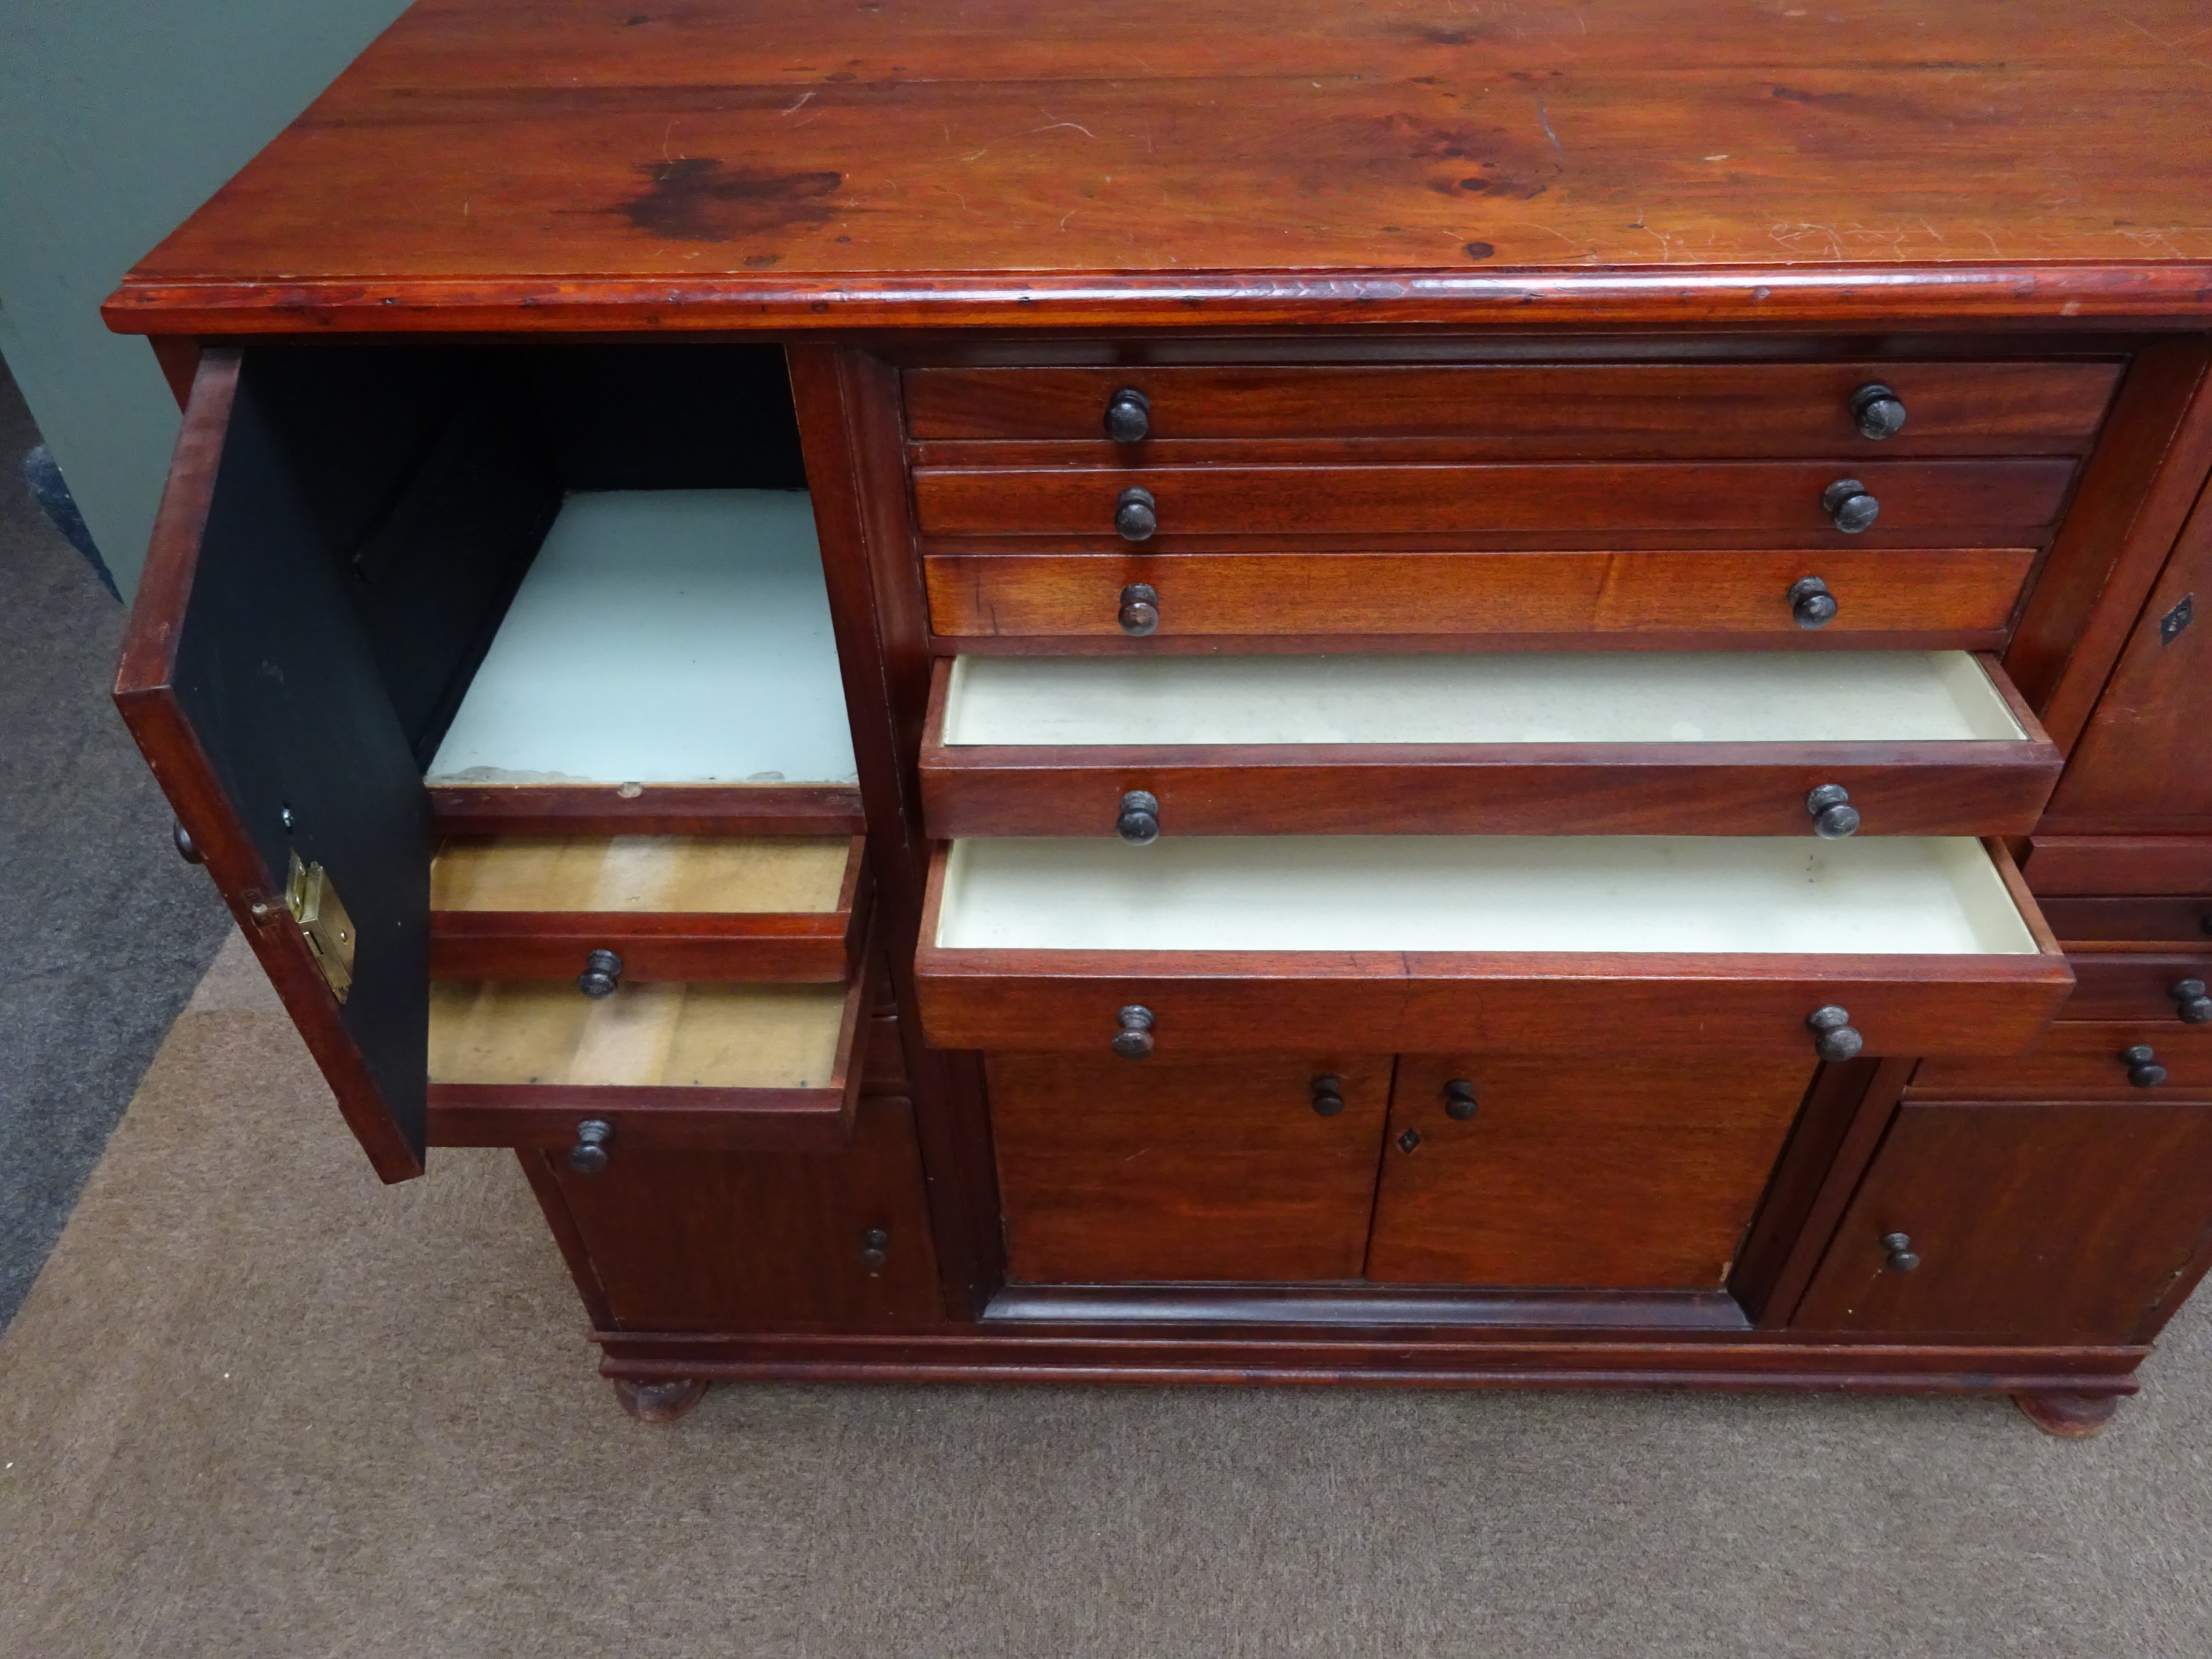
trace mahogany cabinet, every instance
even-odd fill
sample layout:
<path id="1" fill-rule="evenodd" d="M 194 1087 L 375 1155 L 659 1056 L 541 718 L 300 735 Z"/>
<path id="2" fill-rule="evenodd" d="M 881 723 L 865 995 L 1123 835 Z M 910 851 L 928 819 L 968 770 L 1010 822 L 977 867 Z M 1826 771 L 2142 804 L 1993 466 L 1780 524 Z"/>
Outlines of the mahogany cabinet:
<path id="1" fill-rule="evenodd" d="M 1817 39 L 1778 14 L 1680 21 L 1655 0 L 1502 41 L 1345 5 L 1269 27 L 1156 1 L 1038 31 L 1012 0 L 830 15 L 789 0 L 621 17 L 587 1 L 425 0 L 124 283 L 107 319 L 153 338 L 186 416 L 116 686 L 122 711 L 380 1175 L 434 1175 L 440 1146 L 515 1147 L 628 1408 L 666 1418 L 715 1378 L 1247 1380 L 1999 1390 L 2056 1433 L 2093 1433 L 2212 1257 L 2212 813 L 2197 598 L 2212 577 L 2212 244 L 2185 183 L 2212 167 L 2197 82 L 2142 32 L 2047 1 L 1950 16 L 1899 63 L 1888 0 L 1855 0 Z"/>

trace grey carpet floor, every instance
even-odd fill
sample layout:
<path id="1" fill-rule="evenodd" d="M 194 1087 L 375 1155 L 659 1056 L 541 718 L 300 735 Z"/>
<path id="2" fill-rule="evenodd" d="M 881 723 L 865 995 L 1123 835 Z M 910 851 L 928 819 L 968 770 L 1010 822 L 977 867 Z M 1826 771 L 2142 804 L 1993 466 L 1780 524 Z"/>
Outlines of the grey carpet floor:
<path id="1" fill-rule="evenodd" d="M 206 877 L 179 861 L 167 843 L 172 817 L 107 698 L 125 614 L 84 559 L 52 526 L 27 487 L 20 461 L 39 437 L 14 383 L 0 370 L 0 1326 L 11 1318 L 49 1252 L 143 1071 L 228 926 Z"/>
<path id="2" fill-rule="evenodd" d="M 2000 1401 L 1655 1394 L 972 1388 L 721 1387 L 674 1425 L 632 1424 L 595 1376 L 575 1296 L 510 1154 L 440 1152 L 423 1182 L 379 1186 L 241 945 L 230 945 L 168 1037 L 0 1355 L 0 1655 L 488 1659 L 544 1656 L 1007 1656 L 1009 1659 L 1284 1659 L 1289 1656 L 1806 1656 L 1808 1659 L 2181 1658 L 2212 1651 L 2212 1319 L 2192 1304 L 2146 1369 L 2146 1389 L 2095 1442 L 2046 1439 Z"/>

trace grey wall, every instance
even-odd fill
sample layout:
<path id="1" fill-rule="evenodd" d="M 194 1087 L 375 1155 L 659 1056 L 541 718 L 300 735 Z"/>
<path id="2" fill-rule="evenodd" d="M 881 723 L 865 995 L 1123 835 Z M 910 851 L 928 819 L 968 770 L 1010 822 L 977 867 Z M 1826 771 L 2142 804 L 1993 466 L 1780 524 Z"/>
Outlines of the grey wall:
<path id="1" fill-rule="evenodd" d="M 179 418 L 144 340 L 108 334 L 97 310 L 122 273 L 266 143 L 404 9 L 404 0 L 8 0 L 0 12 L 0 348 L 126 598 L 135 587 Z"/>

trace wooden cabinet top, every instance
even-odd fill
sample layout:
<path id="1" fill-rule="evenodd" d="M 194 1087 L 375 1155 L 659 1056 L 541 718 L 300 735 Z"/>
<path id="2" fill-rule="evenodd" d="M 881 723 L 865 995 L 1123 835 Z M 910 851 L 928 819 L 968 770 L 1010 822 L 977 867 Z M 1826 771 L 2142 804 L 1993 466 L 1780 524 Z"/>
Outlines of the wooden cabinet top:
<path id="1" fill-rule="evenodd" d="M 2212 27 L 2201 0 L 421 0 L 258 157 L 130 274 L 106 314 L 123 331 L 733 328 L 1477 322 L 1746 325 L 1928 319 L 2200 319 L 2212 312 Z"/>

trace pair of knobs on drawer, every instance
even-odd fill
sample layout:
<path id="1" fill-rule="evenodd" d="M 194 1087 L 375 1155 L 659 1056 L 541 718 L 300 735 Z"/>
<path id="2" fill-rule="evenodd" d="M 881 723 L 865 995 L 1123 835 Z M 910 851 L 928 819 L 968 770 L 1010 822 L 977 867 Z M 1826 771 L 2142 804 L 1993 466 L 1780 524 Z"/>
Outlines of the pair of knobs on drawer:
<path id="1" fill-rule="evenodd" d="M 1822 838 L 1835 839 L 1853 836 L 1861 824 L 1861 814 L 1849 804 L 1848 792 L 1840 785 L 1825 784 L 1809 793 L 1806 808 L 1813 818 L 1815 834 Z M 1154 842 L 1161 834 L 1160 803 L 1155 795 L 1145 790 L 1130 790 L 1121 798 L 1115 823 L 1116 833 L 1126 843 L 1140 846 Z M 2212 1005 L 2208 1005 L 2208 1017 L 2212 1017 Z"/>
<path id="2" fill-rule="evenodd" d="M 1822 510 L 1838 531 L 1847 534 L 1860 534 L 1875 525 L 1881 508 L 1879 501 L 1857 478 L 1844 478 L 1827 485 L 1820 499 Z M 1114 519 L 1115 530 L 1125 540 L 1134 543 L 1150 539 L 1160 528 L 1157 498 L 1145 487 L 1125 487 L 1117 498 Z"/>
<path id="3" fill-rule="evenodd" d="M 1833 1062 L 1850 1060 L 1863 1050 L 1863 1036 L 1850 1025 L 1847 1010 L 1832 1004 L 1814 1011 L 1806 1021 L 1814 1036 L 1816 1052 L 1822 1060 Z M 1149 1057 L 1155 1050 L 1156 1016 L 1143 1005 L 1127 1005 L 1117 1011 L 1118 1029 L 1109 1042 L 1114 1054 L 1133 1061 Z M 1446 1087 L 1448 1115 L 1462 1121 L 1474 1115 L 1474 1098 L 1472 1085 L 1455 1080 Z M 1323 1083 L 1335 1080 L 1323 1079 L 1316 1083 L 1317 1091 Z M 2147 1048 L 2141 1051 L 2147 1060 L 2150 1052 Z M 2155 1080 L 2164 1080 L 2162 1068 Z"/>
<path id="4" fill-rule="evenodd" d="M 1886 384 L 1870 383 L 1856 389 L 1850 400 L 1850 416 L 1860 435 L 1871 441 L 1883 441 L 1895 435 L 1905 424 L 1908 412 L 1900 397 Z M 1121 445 L 1141 441 L 1150 435 L 1150 398 L 1134 388 L 1121 387 L 1110 397 L 1103 416 L 1106 434 L 1109 440 Z"/>
<path id="5" fill-rule="evenodd" d="M 1823 577 L 1809 576 L 1795 580 L 1785 594 L 1796 625 L 1808 630 L 1821 629 L 1838 615 L 1839 605 Z M 1120 592 L 1116 620 L 1121 631 L 1133 637 L 1148 636 L 1158 629 L 1161 618 L 1159 592 L 1152 584 L 1140 582 L 1126 585 Z M 2212 931 L 2212 917 L 2208 917 L 2208 931 Z"/>

